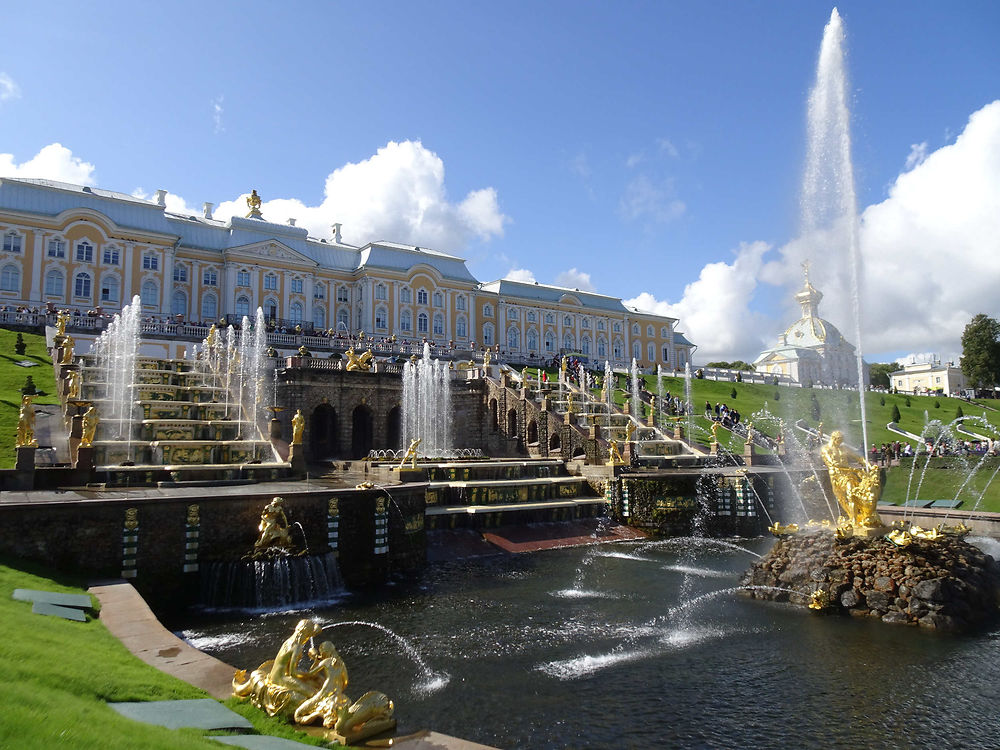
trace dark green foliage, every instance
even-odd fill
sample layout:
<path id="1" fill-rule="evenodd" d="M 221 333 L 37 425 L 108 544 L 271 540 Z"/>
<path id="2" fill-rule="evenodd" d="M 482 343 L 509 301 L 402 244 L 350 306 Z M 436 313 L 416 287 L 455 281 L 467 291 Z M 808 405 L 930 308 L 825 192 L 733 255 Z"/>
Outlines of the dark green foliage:
<path id="1" fill-rule="evenodd" d="M 743 382 L 741 371 L 738 371 L 736 375 L 736 382 Z"/>
<path id="2" fill-rule="evenodd" d="M 821 410 L 819 402 L 815 393 L 812 393 L 810 399 L 810 414 L 814 422 L 815 421 L 819 421 L 821 414 Z"/>
<path id="3" fill-rule="evenodd" d="M 939 400 L 935 400 L 934 403 L 934 407 L 935 409 L 939 409 L 940 407 L 940 402 Z"/>
<path id="4" fill-rule="evenodd" d="M 751 364 L 741 360 L 735 360 L 733 361 L 716 361 L 707 363 L 705 367 L 711 367 L 725 369 L 748 371 L 754 371 L 755 367 Z"/>
<path id="5" fill-rule="evenodd" d="M 905 405 L 908 407 L 911 407 L 911 401 L 910 397 L 906 397 L 905 401 Z"/>
<path id="6" fill-rule="evenodd" d="M 879 402 L 881 406 L 885 406 L 885 400 L 884 396 L 881 396 L 879 400 Z"/>
<path id="7" fill-rule="evenodd" d="M 976 315 L 965 328 L 962 335 L 962 357 L 960 362 L 962 371 L 974 387 L 991 387 L 1000 382 L 1000 321 L 981 313 Z"/>
<path id="8" fill-rule="evenodd" d="M 775 390 L 774 395 L 774 397 L 773 397 L 775 401 L 779 401 L 780 399 L 780 392 L 777 390 Z"/>
<path id="9" fill-rule="evenodd" d="M 17 335 L 14 349 L 16 354 L 20 356 L 24 356 L 26 349 L 26 345 L 22 333 L 18 332 Z"/>
<path id="10" fill-rule="evenodd" d="M 901 419 L 901 414 L 897 405 L 894 402 L 892 410 L 891 420 L 898 424 Z"/>
<path id="11" fill-rule="evenodd" d="M 737 399 L 737 391 L 735 387 L 733 387 L 730 393 L 730 397 L 733 399 Z"/>
<path id="12" fill-rule="evenodd" d="M 955 419 L 963 418 L 964 417 L 964 413 L 962 407 L 958 406 L 956 409 Z"/>
<path id="13" fill-rule="evenodd" d="M 37 388 L 35 384 L 31 375 L 28 375 L 25 382 L 20 391 L 24 395 L 33 395 L 37 394 Z"/>

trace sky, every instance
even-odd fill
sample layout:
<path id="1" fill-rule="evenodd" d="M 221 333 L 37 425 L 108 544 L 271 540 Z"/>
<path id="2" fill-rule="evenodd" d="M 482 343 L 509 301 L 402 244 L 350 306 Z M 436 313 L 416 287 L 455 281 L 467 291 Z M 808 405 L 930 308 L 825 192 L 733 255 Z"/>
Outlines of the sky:
<path id="1" fill-rule="evenodd" d="M 256 188 L 267 220 L 293 219 L 323 238 L 338 221 L 349 244 L 386 240 L 411 243 L 463 257 L 478 280 L 527 279 L 621 297 L 628 305 L 679 318 L 678 326 L 698 347 L 694 362 L 753 358 L 799 316 L 791 296 L 802 284 L 801 260 L 811 260 L 810 281 L 825 294 L 819 313 L 855 341 L 844 256 L 813 248 L 800 235 L 800 195 L 806 148 L 806 106 L 824 30 L 834 5 L 811 0 L 696 2 L 478 1 L 230 3 L 21 3 L 4 8 L 5 42 L 0 48 L 0 176 L 44 177 L 145 196 L 167 189 L 169 209 L 200 215 L 203 201 L 216 204 L 216 218 L 245 211 L 244 196 Z M 860 218 L 862 349 L 869 362 L 960 356 L 962 330 L 976 313 L 1000 314 L 1000 2 L 864 1 L 837 4 L 846 29 L 852 152 Z"/>

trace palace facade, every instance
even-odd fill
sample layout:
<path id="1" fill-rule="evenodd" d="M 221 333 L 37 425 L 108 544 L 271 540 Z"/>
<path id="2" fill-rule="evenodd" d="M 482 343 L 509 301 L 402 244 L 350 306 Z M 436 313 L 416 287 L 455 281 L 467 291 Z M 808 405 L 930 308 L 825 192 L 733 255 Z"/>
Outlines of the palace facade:
<path id="1" fill-rule="evenodd" d="M 511 360 L 545 358 L 572 353 L 601 365 L 606 358 L 621 367 L 635 358 L 641 365 L 683 369 L 695 347 L 676 328 L 678 320 L 625 307 L 620 298 L 547 285 L 503 280 L 481 283 L 469 272 L 464 259 L 428 249 L 384 240 L 356 247 L 341 241 L 341 224 L 333 224 L 329 238 L 312 237 L 291 218 L 284 224 L 266 221 L 254 205 L 247 217 L 215 217 L 208 202 L 200 216 L 175 214 L 165 209 L 166 190 L 149 200 L 111 191 L 40 179 L 0 178 L 0 306 L 95 310 L 112 314 L 139 295 L 144 314 L 201 323 L 252 316 L 259 305 L 276 325 L 390 337 L 469 349 L 495 347 Z"/>

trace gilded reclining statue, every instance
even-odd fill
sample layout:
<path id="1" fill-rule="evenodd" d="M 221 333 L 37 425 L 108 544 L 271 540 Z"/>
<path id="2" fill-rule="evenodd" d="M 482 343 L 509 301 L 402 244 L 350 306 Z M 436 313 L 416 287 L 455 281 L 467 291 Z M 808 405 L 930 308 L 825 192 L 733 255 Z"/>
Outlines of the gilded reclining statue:
<path id="1" fill-rule="evenodd" d="M 237 671 L 232 682 L 234 696 L 251 703 L 271 716 L 281 716 L 297 724 L 306 725 L 318 723 L 335 733 L 333 738 L 349 744 L 395 728 L 396 723 L 392 716 L 395 705 L 388 697 L 378 691 L 369 691 L 353 702 L 344 694 L 348 681 L 346 665 L 331 642 L 326 641 L 308 648 L 309 665 L 303 670 L 300 665 L 307 644 L 323 630 L 316 620 L 304 619 L 298 622 L 291 636 L 283 643 L 274 659 L 265 662 L 249 674 L 244 670 Z"/>

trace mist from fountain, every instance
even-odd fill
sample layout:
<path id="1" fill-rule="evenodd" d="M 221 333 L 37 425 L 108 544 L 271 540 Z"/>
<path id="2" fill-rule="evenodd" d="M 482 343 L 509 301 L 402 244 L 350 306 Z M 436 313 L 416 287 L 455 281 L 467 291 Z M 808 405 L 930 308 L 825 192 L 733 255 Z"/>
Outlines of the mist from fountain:
<path id="1" fill-rule="evenodd" d="M 641 375 L 635 358 L 633 358 L 631 365 L 631 415 L 636 421 L 641 423 L 642 413 L 640 395 L 640 381 Z"/>
<path id="2" fill-rule="evenodd" d="M 848 106 L 848 80 L 844 53 L 845 31 L 838 11 L 835 7 L 823 35 L 816 72 L 816 79 L 809 96 L 807 122 L 807 154 L 801 196 L 801 235 L 814 243 L 824 236 L 831 245 L 831 251 L 846 247 L 849 251 L 850 285 L 856 349 L 857 375 L 863 447 L 868 445 L 863 354 L 861 330 L 861 296 L 862 276 L 859 235 L 859 222 L 851 153 L 850 114 Z M 822 252 L 824 248 L 815 248 L 815 252 Z"/>
<path id="3" fill-rule="evenodd" d="M 446 362 L 431 359 L 429 344 L 424 343 L 422 358 L 414 362 L 407 362 L 403 369 L 403 392 L 401 422 L 401 447 L 405 448 L 415 439 L 420 439 L 419 454 L 430 457 L 444 457 L 452 454 L 453 448 L 451 424 L 454 417 L 451 406 L 450 372 Z"/>
<path id="4" fill-rule="evenodd" d="M 140 296 L 136 296 L 113 319 L 93 345 L 93 350 L 96 355 L 100 381 L 105 384 L 104 397 L 107 403 L 106 421 L 117 425 L 116 439 L 126 441 L 128 448 L 127 455 L 131 457 L 131 443 L 133 438 L 136 367 L 139 344 L 141 301 Z"/>

